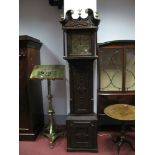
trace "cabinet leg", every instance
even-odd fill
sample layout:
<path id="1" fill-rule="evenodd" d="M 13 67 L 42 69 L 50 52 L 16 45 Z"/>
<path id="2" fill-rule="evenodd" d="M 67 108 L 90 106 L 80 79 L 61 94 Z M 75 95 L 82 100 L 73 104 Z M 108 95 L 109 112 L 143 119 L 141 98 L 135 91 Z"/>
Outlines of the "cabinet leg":
<path id="1" fill-rule="evenodd" d="M 132 143 L 126 136 L 122 135 L 123 136 L 119 136 L 114 139 L 113 140 L 114 144 L 115 142 L 117 146 L 117 154 L 119 155 L 120 149 L 123 144 L 126 143 L 130 146 L 133 151 L 135 150 L 134 145 L 133 147 Z"/>

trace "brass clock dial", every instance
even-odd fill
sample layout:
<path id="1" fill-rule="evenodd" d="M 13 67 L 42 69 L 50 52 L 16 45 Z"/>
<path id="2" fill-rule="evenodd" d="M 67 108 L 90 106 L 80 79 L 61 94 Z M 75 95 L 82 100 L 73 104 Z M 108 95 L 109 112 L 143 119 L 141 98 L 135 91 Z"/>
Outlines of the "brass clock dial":
<path id="1" fill-rule="evenodd" d="M 91 35 L 88 33 L 72 33 L 69 38 L 68 48 L 69 50 L 69 55 L 72 56 L 87 56 L 92 55 L 91 46 Z"/>
<path id="2" fill-rule="evenodd" d="M 72 50 L 71 55 L 91 55 L 90 50 L 90 36 L 88 35 L 83 34 L 75 35 L 73 33 L 72 38 Z"/>

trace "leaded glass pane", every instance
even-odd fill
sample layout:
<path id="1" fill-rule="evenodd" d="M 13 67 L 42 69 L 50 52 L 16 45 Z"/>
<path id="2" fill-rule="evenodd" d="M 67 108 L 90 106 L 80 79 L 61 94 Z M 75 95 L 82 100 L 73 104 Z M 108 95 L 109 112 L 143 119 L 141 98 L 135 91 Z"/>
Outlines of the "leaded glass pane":
<path id="1" fill-rule="evenodd" d="M 135 52 L 134 48 L 129 48 L 131 49 L 127 48 L 129 49 L 125 49 L 126 55 L 126 73 L 125 86 L 125 90 L 127 91 L 131 91 L 135 90 L 135 54 L 134 50 Z"/>
<path id="2" fill-rule="evenodd" d="M 100 91 L 122 91 L 122 54 L 123 50 L 121 49 L 116 49 L 104 48 L 99 51 L 99 57 L 100 75 Z"/>

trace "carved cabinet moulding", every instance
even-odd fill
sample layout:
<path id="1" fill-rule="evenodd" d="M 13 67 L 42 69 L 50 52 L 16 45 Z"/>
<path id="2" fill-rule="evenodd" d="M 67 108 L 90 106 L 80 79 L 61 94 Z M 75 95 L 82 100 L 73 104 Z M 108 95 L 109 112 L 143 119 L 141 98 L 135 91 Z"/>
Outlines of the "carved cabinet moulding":
<path id="1" fill-rule="evenodd" d="M 76 29 L 89 28 L 93 28 L 97 29 L 98 23 L 99 25 L 100 20 L 94 17 L 94 15 L 93 10 L 89 9 L 85 9 L 87 10 L 85 12 L 89 15 L 85 18 L 82 18 L 81 15 L 81 13 L 79 13 L 79 17 L 77 19 L 73 19 L 72 16 L 73 12 L 74 14 L 73 10 L 68 10 L 66 13 L 65 19 L 61 18 L 63 19 L 59 22 L 61 22 L 63 26 L 63 29 L 73 29 L 78 28 Z"/>

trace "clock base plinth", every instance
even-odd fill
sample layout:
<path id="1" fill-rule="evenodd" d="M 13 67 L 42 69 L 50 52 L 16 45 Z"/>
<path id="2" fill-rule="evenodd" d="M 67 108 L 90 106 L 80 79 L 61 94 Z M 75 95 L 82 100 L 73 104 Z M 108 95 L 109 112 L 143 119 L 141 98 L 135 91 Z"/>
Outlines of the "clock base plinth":
<path id="1" fill-rule="evenodd" d="M 97 116 L 95 115 L 87 115 L 73 116 L 69 115 L 67 118 L 66 122 L 67 126 L 67 151 L 83 151 L 98 152 L 97 143 Z"/>

